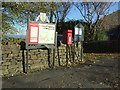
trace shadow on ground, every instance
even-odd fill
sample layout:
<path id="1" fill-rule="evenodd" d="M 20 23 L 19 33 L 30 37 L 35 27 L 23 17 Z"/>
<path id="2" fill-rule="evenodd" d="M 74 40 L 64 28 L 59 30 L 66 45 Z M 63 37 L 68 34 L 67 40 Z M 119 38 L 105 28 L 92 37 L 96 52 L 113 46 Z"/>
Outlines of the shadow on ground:
<path id="1" fill-rule="evenodd" d="M 117 59 L 103 59 L 99 60 L 89 61 L 84 64 L 74 65 L 67 67 L 60 67 L 53 69 L 49 69 L 32 73 L 28 73 L 27 75 L 19 76 L 15 76 L 8 78 L 3 78 L 2 83 L 3 81 L 2 86 L 4 88 L 118 88 L 119 86 L 119 80 L 120 78 L 118 74 L 119 74 L 118 69 L 118 63 L 119 63 Z"/>

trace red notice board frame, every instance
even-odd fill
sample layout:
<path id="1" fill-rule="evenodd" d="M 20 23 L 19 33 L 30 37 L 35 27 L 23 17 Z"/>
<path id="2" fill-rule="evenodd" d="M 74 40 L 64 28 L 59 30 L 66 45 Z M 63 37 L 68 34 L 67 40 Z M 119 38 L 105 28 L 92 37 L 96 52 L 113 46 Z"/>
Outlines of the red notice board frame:
<path id="1" fill-rule="evenodd" d="M 28 31 L 28 43 L 31 44 L 29 43 L 34 44 L 32 43 L 37 44 L 38 44 L 39 38 L 39 23 L 37 23 L 29 22 Z M 37 31 L 38 29 L 37 37 L 31 37 L 31 27 L 37 27 L 38 28 Z M 31 38 L 36 38 L 38 40 L 35 42 L 31 42 Z"/>

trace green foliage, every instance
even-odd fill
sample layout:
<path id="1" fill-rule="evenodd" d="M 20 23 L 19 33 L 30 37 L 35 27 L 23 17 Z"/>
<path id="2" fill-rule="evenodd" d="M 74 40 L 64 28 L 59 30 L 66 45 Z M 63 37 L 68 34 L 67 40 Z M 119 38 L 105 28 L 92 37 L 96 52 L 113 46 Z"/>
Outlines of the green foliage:
<path id="1" fill-rule="evenodd" d="M 28 14 L 30 15 L 30 19 L 33 19 L 31 20 L 35 19 L 35 18 L 39 13 L 44 11 L 44 13 L 45 11 L 48 15 L 49 11 L 45 6 L 47 5 L 47 3 L 43 3 L 43 2 L 36 3 L 30 2 L 31 3 L 25 2 L 3 2 L 2 5 L 2 10 L 3 8 L 2 13 L 2 33 L 3 35 L 16 33 L 18 31 L 17 28 L 13 27 L 16 25 L 14 24 L 20 24 L 18 25 L 24 26 L 25 23 L 27 23 L 27 18 Z"/>
<path id="2" fill-rule="evenodd" d="M 79 24 L 77 23 L 82 23 L 84 25 L 86 23 L 81 20 L 71 20 L 66 22 L 61 22 L 57 23 L 57 30 L 58 34 L 62 34 L 63 32 L 63 30 L 68 30 L 69 29 L 73 30 L 73 34 L 74 33 L 74 29 L 75 25 Z"/>
<path id="3" fill-rule="evenodd" d="M 85 22 L 81 20 L 72 20 L 65 22 L 61 22 L 57 24 L 57 30 L 58 34 L 62 34 L 63 33 L 63 29 L 64 30 L 70 29 L 73 30 L 73 36 L 74 34 L 74 29 L 75 25 L 79 24 L 77 23 L 82 23 L 82 24 L 84 27 L 84 37 L 85 41 L 89 41 L 89 40 L 91 36 L 89 24 L 88 24 Z M 98 28 L 96 34 L 95 32 L 95 37 L 94 41 L 98 41 L 101 40 L 99 41 L 104 40 L 108 40 L 108 36 L 107 36 L 106 32 L 102 31 L 99 29 L 98 31 Z"/>
<path id="4" fill-rule="evenodd" d="M 101 17 L 103 17 L 109 13 L 109 9 L 113 4 L 113 2 L 82 2 L 78 3 L 78 2 L 74 4 L 75 6 L 78 10 L 83 18 L 85 22 L 89 24 L 88 26 L 89 26 L 88 30 L 86 32 L 87 38 L 86 36 L 87 40 L 92 41 L 94 41 L 97 34 L 97 29 L 96 31 L 97 28 L 95 27 L 101 27 L 102 23 Z M 106 38 L 105 35 L 104 38 Z M 104 34 L 99 34 L 102 35 Z M 99 28 L 98 30 L 100 30 Z"/>
<path id="5" fill-rule="evenodd" d="M 86 24 L 88 23 L 84 24 L 84 37 L 85 41 L 88 41 L 90 36 L 90 28 L 88 24 Z"/>
<path id="6" fill-rule="evenodd" d="M 98 38 L 96 40 L 100 41 L 103 40 L 108 40 L 108 36 L 107 36 L 106 32 L 101 32 L 97 33 L 96 37 Z"/>
<path id="7" fill-rule="evenodd" d="M 3 35 L 10 33 L 10 34 L 14 33 L 18 31 L 17 28 L 13 27 L 16 25 L 14 24 L 18 24 L 22 27 L 26 25 L 24 24 L 27 23 L 27 19 L 28 15 L 30 16 L 30 20 L 33 21 L 35 21 L 35 19 L 39 14 L 41 12 L 45 12 L 49 17 L 50 22 L 53 22 L 53 15 L 57 21 L 62 20 L 64 20 L 68 12 L 69 8 L 71 4 L 70 3 L 62 2 L 2 2 L 2 27 Z"/>

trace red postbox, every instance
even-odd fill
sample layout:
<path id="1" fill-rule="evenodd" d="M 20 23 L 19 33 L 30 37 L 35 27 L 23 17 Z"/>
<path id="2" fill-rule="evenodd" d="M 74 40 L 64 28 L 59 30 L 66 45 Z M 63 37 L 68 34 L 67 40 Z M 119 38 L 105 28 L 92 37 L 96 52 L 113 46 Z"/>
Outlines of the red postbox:
<path id="1" fill-rule="evenodd" d="M 64 44 L 72 44 L 72 30 L 64 30 L 63 33 L 63 40 L 62 40 Z"/>

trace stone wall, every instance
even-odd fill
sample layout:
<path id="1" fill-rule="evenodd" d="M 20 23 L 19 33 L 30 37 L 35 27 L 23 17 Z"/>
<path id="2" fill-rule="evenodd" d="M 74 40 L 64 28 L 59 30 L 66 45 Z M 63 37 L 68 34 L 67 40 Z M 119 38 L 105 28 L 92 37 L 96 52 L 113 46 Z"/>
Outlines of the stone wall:
<path id="1" fill-rule="evenodd" d="M 11 44 L 13 45 L 7 44 L 9 45 L 2 45 L 2 59 L 0 63 L 1 63 L 2 67 L 2 73 L 1 73 L 3 77 L 16 75 L 21 74 L 24 72 L 23 64 L 25 60 L 26 62 L 26 50 L 22 51 L 21 49 L 20 51 L 20 45 L 16 44 Z M 51 68 L 48 66 L 52 66 L 53 64 L 53 50 L 52 48 L 50 53 L 49 54 L 48 50 L 38 49 L 34 50 L 29 50 L 28 57 L 28 72 L 31 72 L 44 69 Z M 65 65 L 66 63 L 66 45 L 61 43 L 61 45 L 56 49 L 55 58 L 54 65 L 55 67 L 60 65 Z M 68 59 L 69 59 L 69 62 L 72 62 L 73 56 L 72 58 L 73 52 L 73 45 L 71 45 L 69 46 L 71 51 L 70 52 Z M 74 58 L 77 59 L 77 57 Z M 77 51 L 76 52 L 77 54 Z"/>

